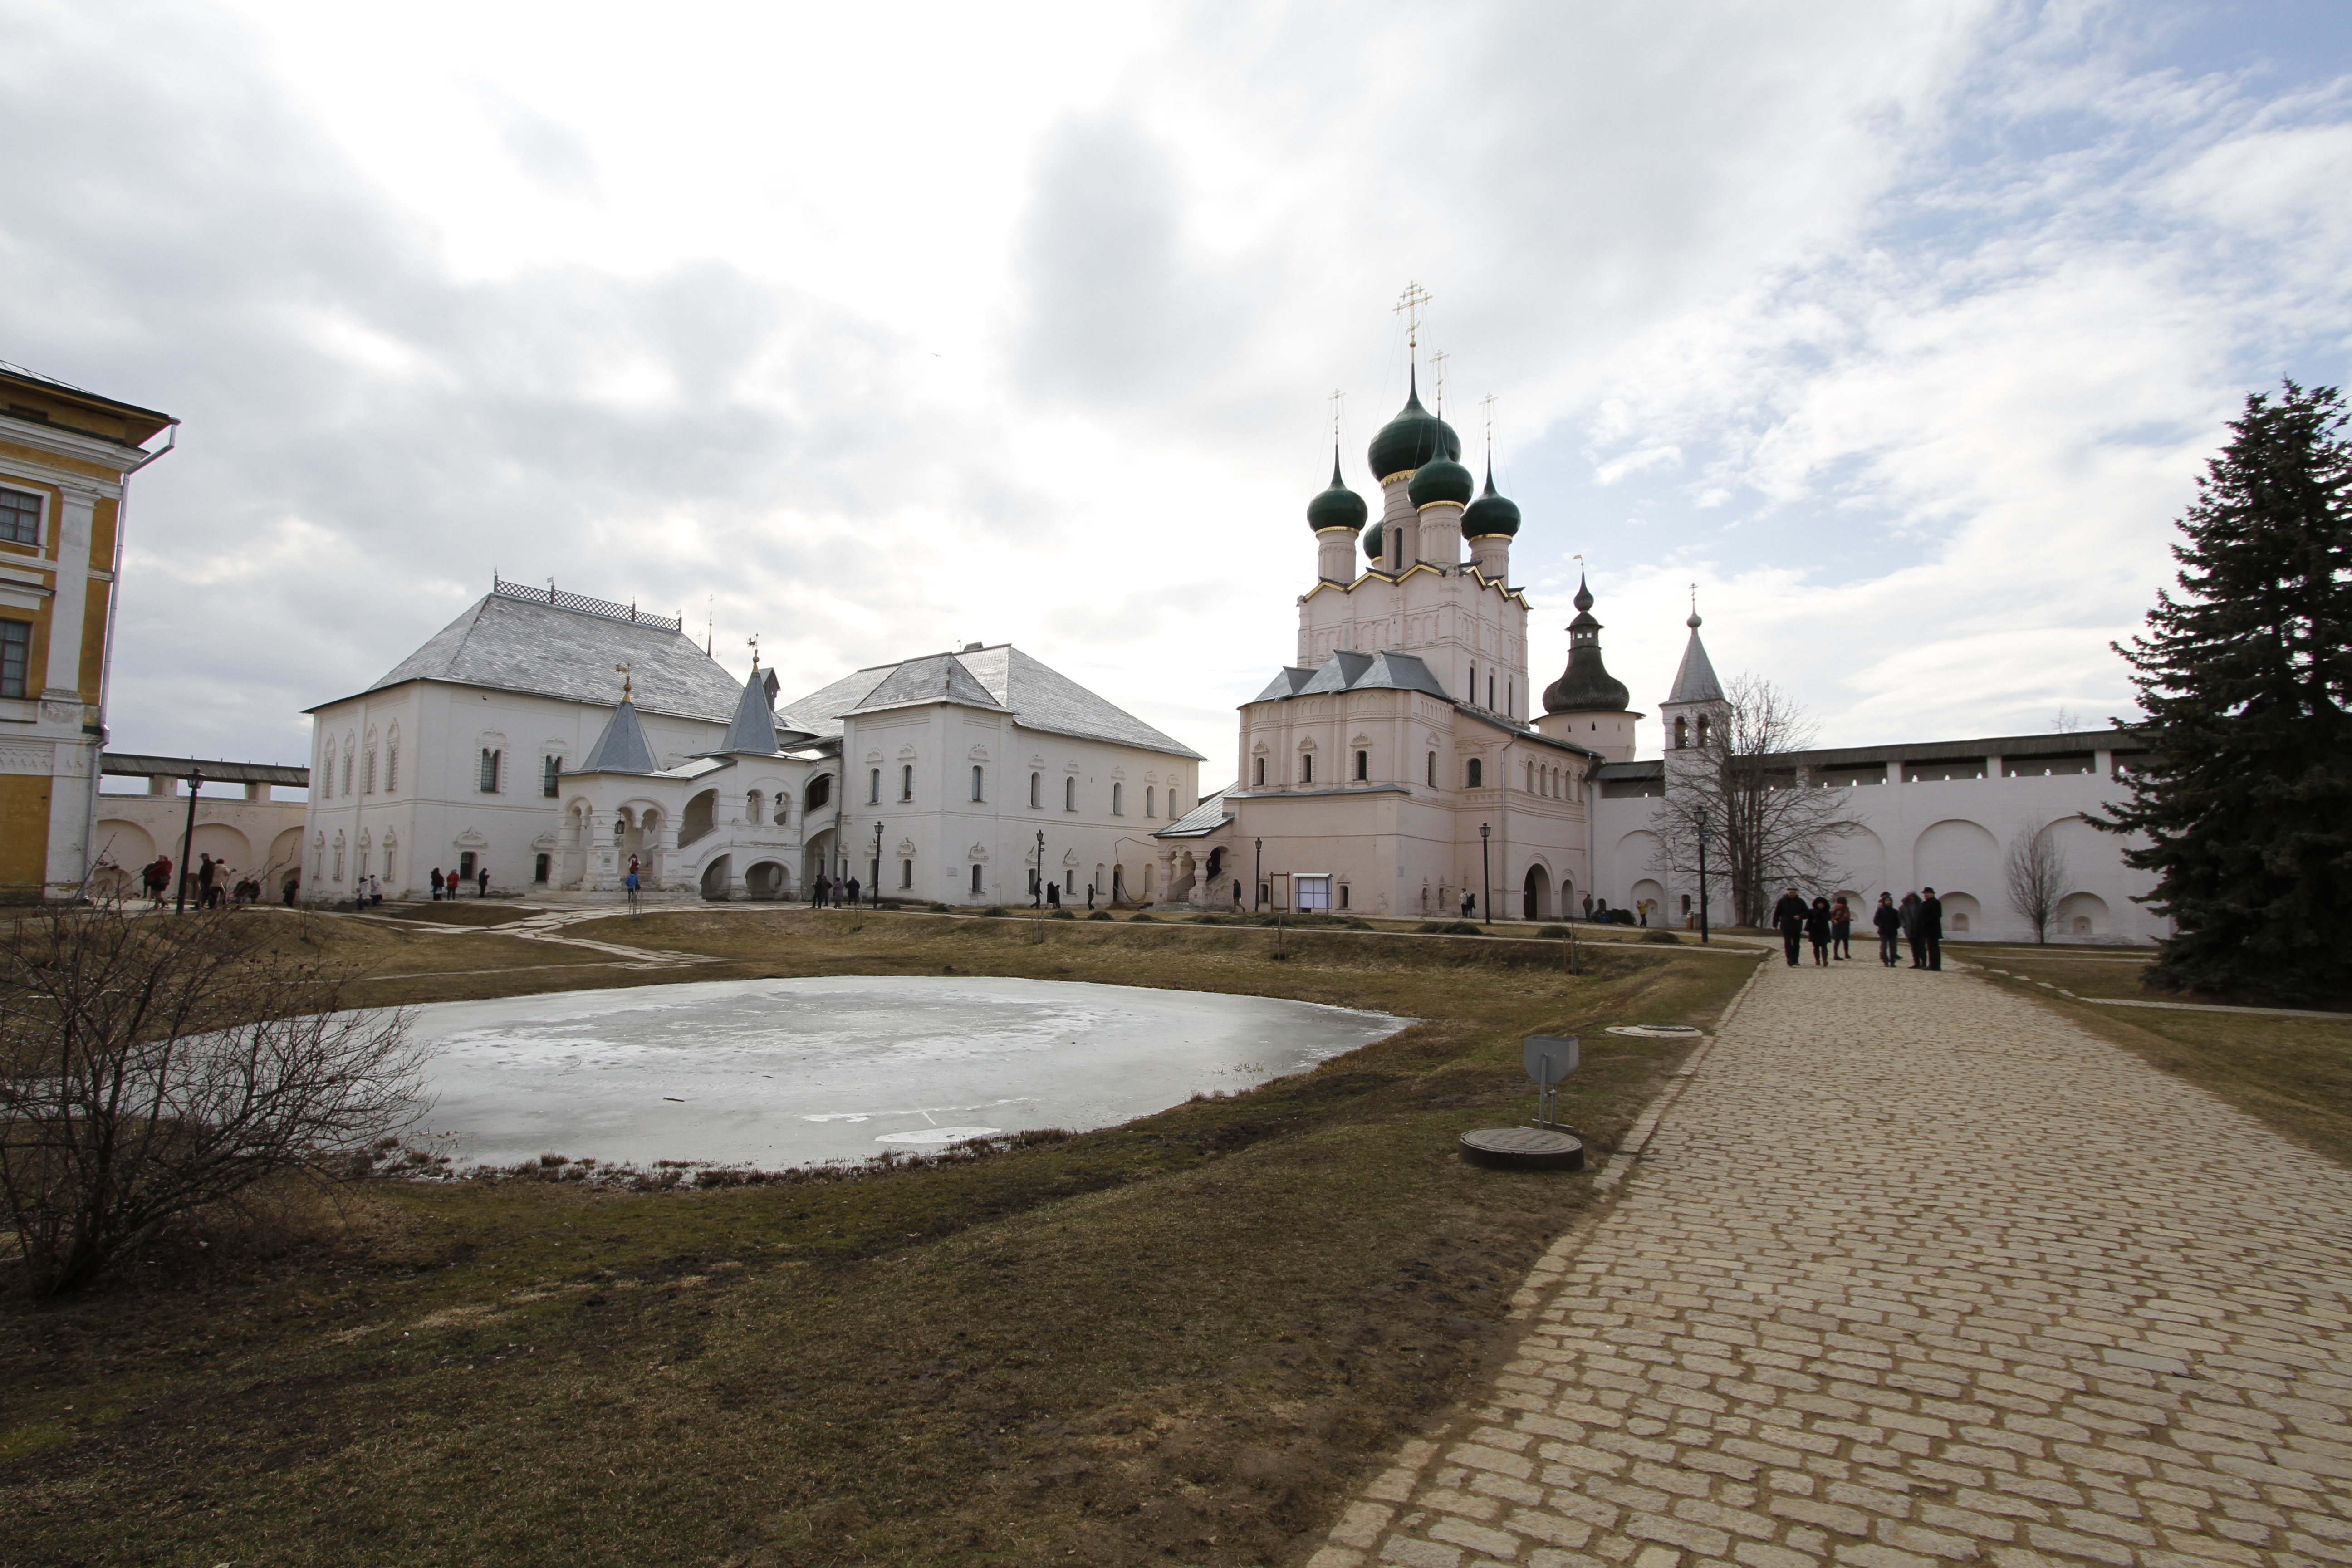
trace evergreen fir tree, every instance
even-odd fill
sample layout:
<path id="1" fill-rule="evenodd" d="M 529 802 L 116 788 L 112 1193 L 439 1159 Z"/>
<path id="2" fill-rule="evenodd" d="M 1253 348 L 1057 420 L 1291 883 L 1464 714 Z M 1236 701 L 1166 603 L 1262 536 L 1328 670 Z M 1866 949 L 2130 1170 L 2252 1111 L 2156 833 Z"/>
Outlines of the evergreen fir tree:
<path id="1" fill-rule="evenodd" d="M 2277 402 L 2252 393 L 2180 524 L 2188 542 L 2173 545 L 2180 598 L 2160 590 L 2145 635 L 2116 649 L 2134 668 L 2153 743 L 2148 765 L 2128 776 L 2131 798 L 2097 826 L 2146 836 L 2126 861 L 2160 878 L 2148 903 L 2178 923 L 2151 973 L 2159 981 L 2200 990 L 2253 992 L 2281 1000 L 2332 999 L 2352 993 L 2352 448 L 2340 392 L 2285 382 Z"/>

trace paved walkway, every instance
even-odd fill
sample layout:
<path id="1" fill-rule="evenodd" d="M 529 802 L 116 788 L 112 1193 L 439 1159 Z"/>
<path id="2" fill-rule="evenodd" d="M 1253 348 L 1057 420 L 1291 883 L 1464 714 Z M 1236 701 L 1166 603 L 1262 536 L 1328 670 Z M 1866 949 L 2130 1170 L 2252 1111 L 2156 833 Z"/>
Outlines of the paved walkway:
<path id="1" fill-rule="evenodd" d="M 2289 1568 L 2352 1563 L 2352 1175 L 2193 1089 L 1981 980 L 1856 963 L 1825 971 L 1768 964 L 1694 1074 L 1612 1209 L 1543 1258 L 1518 1301 L 1527 1333 L 1505 1375 L 1434 1441 L 1411 1443 L 1357 1500 L 1309 1565 L 1691 1568 L 1929 1568 L 1980 1559 L 2001 1568 L 2088 1563 L 2123 1568 Z"/>

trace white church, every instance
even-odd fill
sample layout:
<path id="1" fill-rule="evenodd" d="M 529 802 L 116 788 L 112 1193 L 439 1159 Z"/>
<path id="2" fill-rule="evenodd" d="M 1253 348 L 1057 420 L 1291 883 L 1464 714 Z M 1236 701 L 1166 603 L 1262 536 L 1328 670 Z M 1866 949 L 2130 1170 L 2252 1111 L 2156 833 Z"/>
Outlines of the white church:
<path id="1" fill-rule="evenodd" d="M 738 680 L 669 619 L 625 605 L 503 582 L 367 689 L 316 707 L 301 897 L 344 902 L 370 877 L 391 897 L 422 897 L 434 869 L 505 895 L 611 900 L 632 867 L 657 900 L 803 898 L 820 873 L 896 899 L 980 906 L 1057 895 L 1064 902 L 1543 921 L 1583 913 L 1591 898 L 1675 929 L 1695 922 L 1697 889 L 1667 868 L 1658 821 L 1685 752 L 1728 710 L 1693 614 L 1683 664 L 1663 702 L 1661 754 L 1640 758 L 1642 713 L 1604 665 L 1591 591 L 1580 584 L 1565 672 L 1538 693 L 1529 674 L 1527 594 L 1509 580 L 1520 509 L 1462 466 L 1459 437 L 1415 391 L 1367 452 L 1381 505 L 1376 521 L 1335 458 L 1331 483 L 1308 503 L 1317 578 L 1300 597 L 1295 656 L 1240 712 L 1235 783 L 1202 795 L 1198 753 L 1009 645 L 974 645 L 867 668 L 781 705 L 772 671 Z M 1848 791 L 1837 888 L 1866 910 L 1880 890 L 1939 889 L 1950 936 L 2030 937 L 2003 894 L 2002 858 L 2021 833 L 2053 835 L 2071 876 L 2053 932 L 2061 939 L 2153 942 L 2166 931 L 2134 900 L 2153 880 L 2123 866 L 2118 840 L 2088 828 L 2144 747 L 2125 731 L 1885 744 L 1790 756 L 1787 787 Z"/>

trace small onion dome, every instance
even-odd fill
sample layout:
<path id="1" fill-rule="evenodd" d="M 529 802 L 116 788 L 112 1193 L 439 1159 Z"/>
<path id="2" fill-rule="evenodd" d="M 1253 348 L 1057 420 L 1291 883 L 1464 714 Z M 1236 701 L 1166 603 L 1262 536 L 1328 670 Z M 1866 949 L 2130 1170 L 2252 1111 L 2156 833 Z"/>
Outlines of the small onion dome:
<path id="1" fill-rule="evenodd" d="M 1416 508 L 1444 502 L 1461 505 L 1470 501 L 1474 493 L 1474 479 L 1469 470 L 1451 457 L 1439 456 L 1429 460 L 1416 470 L 1408 488 L 1409 498 Z"/>
<path id="2" fill-rule="evenodd" d="M 1374 521 L 1362 536 L 1362 546 L 1368 559 L 1377 563 L 1384 561 L 1385 550 L 1384 521 Z"/>
<path id="3" fill-rule="evenodd" d="M 1579 612 L 1570 626 L 1570 646 L 1569 663 L 1561 678 L 1542 693 L 1547 713 L 1630 711 L 1630 691 L 1606 670 L 1598 639 L 1601 626 L 1591 613 L 1594 600 L 1581 578 L 1574 601 Z"/>
<path id="4" fill-rule="evenodd" d="M 1418 402 L 1416 372 L 1406 405 L 1375 437 L 1367 453 L 1375 479 L 1383 482 L 1392 476 L 1416 470 L 1436 457 L 1458 459 L 1461 450 L 1460 439 L 1452 427 L 1428 411 Z"/>
<path id="5" fill-rule="evenodd" d="M 1343 528 L 1352 531 L 1362 528 L 1368 516 L 1368 506 L 1363 499 L 1346 486 L 1342 477 L 1337 447 L 1330 486 L 1312 498 L 1307 506 L 1307 516 L 1311 529 L 1317 532 L 1334 528 Z"/>
<path id="6" fill-rule="evenodd" d="M 1521 524 L 1521 513 L 1516 503 L 1497 493 L 1494 485 L 1490 458 L 1484 489 L 1481 495 L 1466 508 L 1462 521 L 1463 532 L 1465 538 L 1496 535 L 1515 536 Z"/>

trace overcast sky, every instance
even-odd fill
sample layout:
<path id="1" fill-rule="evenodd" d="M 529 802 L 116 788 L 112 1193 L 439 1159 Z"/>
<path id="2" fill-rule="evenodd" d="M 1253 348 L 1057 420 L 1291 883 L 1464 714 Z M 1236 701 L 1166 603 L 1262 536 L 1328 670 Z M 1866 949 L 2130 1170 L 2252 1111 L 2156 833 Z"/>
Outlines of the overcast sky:
<path id="1" fill-rule="evenodd" d="M 1233 769 L 1234 709 L 1296 654 L 1296 599 L 1316 571 L 1302 507 L 1328 478 L 1333 389 L 1349 481 L 1372 500 L 1364 446 L 1402 400 L 1406 351 L 1391 305 L 1409 279 L 1431 291 L 1423 354 L 1444 350 L 1446 409 L 1475 458 L 1491 395 L 1497 481 L 1525 510 L 1513 567 L 1531 595 L 1538 684 L 1562 666 L 1576 571 L 1590 570 L 1610 666 L 1654 712 L 1696 584 L 1717 669 L 1768 674 L 1811 711 L 1825 744 L 2033 731 L 2130 711 L 2110 639 L 2130 634 L 2167 574 L 2170 526 L 2248 389 L 2347 379 L 2352 278 L 2352 8 L 2326 0 L 2240 5 L 1914 3 L 871 6 L 0 2 L 0 358 L 183 418 L 180 449 L 135 480 L 110 723 L 119 750 L 299 762 L 310 705 L 362 689 L 504 575 L 683 614 L 740 671 L 754 633 L 792 695 L 871 662 L 1011 639 Z"/>

